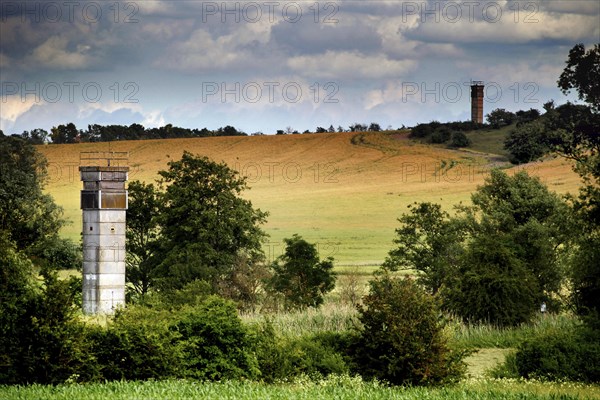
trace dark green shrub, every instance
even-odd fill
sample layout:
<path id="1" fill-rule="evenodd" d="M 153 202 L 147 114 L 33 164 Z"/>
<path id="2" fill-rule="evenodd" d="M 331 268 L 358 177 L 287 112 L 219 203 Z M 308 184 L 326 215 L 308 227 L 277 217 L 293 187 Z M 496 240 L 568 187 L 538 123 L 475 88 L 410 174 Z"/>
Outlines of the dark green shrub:
<path id="1" fill-rule="evenodd" d="M 451 132 L 447 127 L 441 127 L 433 132 L 429 138 L 429 142 L 435 144 L 439 144 L 447 142 L 450 138 L 452 133 Z"/>
<path id="2" fill-rule="evenodd" d="M 286 247 L 285 251 L 271 266 L 273 274 L 269 281 L 270 291 L 284 295 L 286 309 L 317 307 L 323 303 L 325 294 L 331 291 L 335 286 L 336 275 L 333 271 L 333 258 L 329 257 L 325 260 L 320 260 L 316 245 L 307 242 L 295 233 L 292 238 L 285 238 Z"/>
<path id="3" fill-rule="evenodd" d="M 28 252 L 33 262 L 38 265 L 44 267 L 49 267 L 55 269 L 76 269 L 81 270 L 82 266 L 82 254 L 81 250 L 72 240 L 61 238 L 57 235 L 52 235 L 41 240 L 34 245 Z"/>
<path id="4" fill-rule="evenodd" d="M 526 378 L 542 378 L 552 380 L 563 380 L 593 382 L 600 382 L 600 332 L 580 327 L 573 331 L 565 331 L 548 333 L 527 341 L 520 345 L 515 357 L 515 362 L 519 375 Z"/>
<path id="5" fill-rule="evenodd" d="M 95 365 L 84 336 L 84 328 L 74 317 L 75 310 L 72 306 L 72 298 L 67 282 L 58 280 L 55 273 L 43 271 L 43 287 L 32 279 L 30 261 L 21 253 L 16 251 L 13 244 L 6 242 L 0 238 L 0 383 L 9 384 L 39 383 L 46 384 L 62 383 L 76 373 L 87 379 L 94 374 Z"/>
<path id="6" fill-rule="evenodd" d="M 482 322 L 494 324 L 500 326 L 514 326 L 528 321 L 538 309 L 539 303 L 536 295 L 539 291 L 539 283 L 526 264 L 515 255 L 514 246 L 509 236 L 489 232 L 475 237 L 469 245 L 462 265 L 456 275 L 450 278 L 442 291 L 445 308 L 459 315 L 467 322 Z"/>
<path id="7" fill-rule="evenodd" d="M 469 147 L 471 144 L 471 140 L 461 131 L 453 131 L 451 137 L 451 141 L 449 145 L 451 147 L 458 148 Z"/>
<path id="8" fill-rule="evenodd" d="M 345 354 L 348 350 L 348 335 L 336 333 L 323 333 L 297 338 L 282 338 L 275 333 L 271 323 L 267 321 L 257 328 L 257 339 L 256 352 L 261 374 L 261 379 L 268 383 L 289 379 L 303 374 L 313 378 L 320 378 L 332 374 L 342 374 L 350 372 Z"/>
<path id="9" fill-rule="evenodd" d="M 576 308 L 579 315 L 590 316 L 597 320 L 600 313 L 600 235 L 596 234 L 582 236 L 582 238 L 572 260 L 572 270 L 571 272 L 573 285 L 572 300 Z"/>
<path id="10" fill-rule="evenodd" d="M 506 138 L 504 142 L 504 147 L 510 154 L 509 159 L 514 164 L 526 163 L 537 159 L 541 157 L 549 151 L 547 144 L 545 142 L 545 129 L 544 124 L 540 121 L 534 121 L 522 125 L 518 125 L 516 129 L 512 130 Z"/>
<path id="11" fill-rule="evenodd" d="M 131 307 L 125 310 L 120 310 L 116 313 L 114 322 L 106 328 L 100 327 L 88 327 L 88 340 L 92 345 L 98 367 L 101 380 L 135 380 L 167 378 L 178 375 L 182 358 L 174 344 L 179 336 L 168 329 L 168 315 L 164 312 L 160 312 L 141 307 Z"/>
<path id="12" fill-rule="evenodd" d="M 447 340 L 443 333 L 443 326 L 440 320 L 440 313 L 434 298 L 422 289 L 410 278 L 393 278 L 386 274 L 382 274 L 370 282 L 371 288 L 370 293 L 364 299 L 364 306 L 359 306 L 360 318 L 363 326 L 353 348 L 353 357 L 356 370 L 365 378 L 376 378 L 394 384 L 422 385 L 446 383 L 458 380 L 464 372 L 464 364 L 461 360 L 465 352 L 454 352 L 448 347 Z"/>
<path id="13" fill-rule="evenodd" d="M 183 356 L 182 365 L 184 377 L 212 380 L 254 378 L 259 375 L 258 363 L 253 352 L 253 339 L 248 328 L 244 326 L 237 313 L 235 303 L 215 296 L 210 296 L 200 304 L 192 307 L 184 307 L 177 313 L 177 321 L 171 325 L 171 330 L 179 335 L 177 347 Z"/>
<path id="14" fill-rule="evenodd" d="M 412 128 L 409 137 L 412 138 L 425 138 L 429 136 L 439 127 L 440 127 L 441 123 L 437 121 L 431 121 L 433 122 L 419 124 Z"/>

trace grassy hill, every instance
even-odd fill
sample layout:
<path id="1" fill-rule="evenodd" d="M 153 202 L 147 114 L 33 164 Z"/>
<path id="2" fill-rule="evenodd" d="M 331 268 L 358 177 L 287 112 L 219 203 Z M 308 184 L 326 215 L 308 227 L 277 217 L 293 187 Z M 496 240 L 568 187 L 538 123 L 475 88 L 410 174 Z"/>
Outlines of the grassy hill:
<path id="1" fill-rule="evenodd" d="M 167 161 L 179 159 L 184 150 L 207 156 L 217 161 L 223 161 L 247 177 L 251 190 L 245 193 L 255 206 L 270 213 L 265 229 L 270 236 L 264 250 L 271 260 L 283 251 L 282 239 L 297 232 L 309 241 L 318 243 L 321 256 L 334 256 L 337 265 L 379 264 L 391 248 L 398 217 L 406 211 L 406 205 L 416 201 L 441 202 L 448 210 L 459 202 L 468 202 L 471 193 L 480 184 L 493 166 L 505 165 L 497 161 L 502 159 L 482 151 L 485 147 L 467 151 L 446 149 L 419 144 L 407 139 L 406 133 L 369 133 L 331 133 L 325 134 L 203 138 L 114 142 L 110 144 L 110 151 L 129 151 L 130 180 L 154 181 L 160 169 L 167 169 Z M 82 143 L 65 145 L 47 145 L 37 147 L 49 160 L 50 182 L 47 189 L 65 210 L 66 217 L 73 222 L 62 232 L 66 236 L 79 240 L 81 229 L 81 212 L 79 208 L 79 192 L 82 186 L 78 171 L 80 151 L 108 151 L 109 143 Z M 511 172 L 524 168 L 540 177 L 551 189 L 562 193 L 576 191 L 579 184 L 578 176 L 572 172 L 568 163 L 561 159 L 549 159 L 545 161 L 507 169 Z M 478 132 L 480 144 L 486 141 L 485 132 Z"/>

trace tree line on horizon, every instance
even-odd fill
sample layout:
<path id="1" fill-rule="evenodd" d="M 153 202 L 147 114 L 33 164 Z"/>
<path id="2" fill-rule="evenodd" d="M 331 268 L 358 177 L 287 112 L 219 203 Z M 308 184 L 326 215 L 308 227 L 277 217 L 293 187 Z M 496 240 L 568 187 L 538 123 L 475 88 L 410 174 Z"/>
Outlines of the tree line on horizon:
<path id="1" fill-rule="evenodd" d="M 78 129 L 73 122 L 52 127 L 50 131 L 40 128 L 33 129 L 29 131 L 25 130 L 20 134 L 14 133 L 9 136 L 18 137 L 34 145 L 48 144 L 66 144 L 86 142 L 104 142 L 128 140 L 168 139 L 179 138 L 216 137 L 225 136 L 249 136 L 249 134 L 232 126 L 228 125 L 212 130 L 205 127 L 201 129 L 177 127 L 170 124 L 155 128 L 148 128 L 136 122 L 128 126 L 113 124 L 107 125 L 91 124 L 85 129 Z M 341 125 L 335 128 L 331 124 L 329 128 L 317 126 L 314 131 L 306 130 L 302 134 L 344 132 L 360 132 L 365 131 L 378 132 L 383 130 L 379 123 L 373 122 L 369 124 L 355 123 L 344 129 Z M 289 126 L 284 129 L 276 130 L 276 135 L 295 134 L 301 133 Z M 250 134 L 252 136 L 262 136 L 263 132 L 259 131 Z M 5 136 L 4 132 L 0 129 L 0 136 Z M 396 130 L 407 129 L 404 125 Z M 392 130 L 390 125 L 386 130 Z"/>

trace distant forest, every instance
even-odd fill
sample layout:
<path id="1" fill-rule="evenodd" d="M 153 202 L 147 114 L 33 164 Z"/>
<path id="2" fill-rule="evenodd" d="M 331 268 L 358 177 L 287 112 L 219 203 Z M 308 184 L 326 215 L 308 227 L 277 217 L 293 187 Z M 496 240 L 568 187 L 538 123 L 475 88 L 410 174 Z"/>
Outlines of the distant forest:
<path id="1" fill-rule="evenodd" d="M 50 142 L 56 144 L 87 142 L 103 142 L 125 140 L 161 139 L 178 138 L 210 137 L 215 136 L 246 136 L 247 134 L 230 125 L 214 130 L 210 130 L 206 128 L 198 129 L 192 129 L 177 127 L 170 124 L 157 128 L 146 128 L 140 124 L 132 124 L 128 126 L 120 125 L 108 125 L 104 126 L 96 124 L 88 125 L 88 129 L 77 129 L 74 123 L 69 123 L 65 125 L 60 125 L 52 128 L 50 132 L 43 129 L 34 129 L 30 131 L 25 131 L 21 134 L 12 136 L 19 136 L 24 139 L 33 144 L 42 144 Z"/>

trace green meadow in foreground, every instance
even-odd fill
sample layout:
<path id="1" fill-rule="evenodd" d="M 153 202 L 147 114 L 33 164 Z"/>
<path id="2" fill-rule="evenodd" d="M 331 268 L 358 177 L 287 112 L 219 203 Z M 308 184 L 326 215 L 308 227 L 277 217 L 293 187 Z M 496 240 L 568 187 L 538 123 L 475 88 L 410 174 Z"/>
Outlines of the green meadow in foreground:
<path id="1" fill-rule="evenodd" d="M 385 399 L 427 400 L 446 399 L 450 400 L 457 399 L 480 400 L 495 399 L 517 400 L 540 399 L 600 399 L 600 387 L 570 383 L 546 383 L 534 381 L 500 380 L 483 379 L 467 381 L 455 386 L 440 388 L 422 388 L 389 387 L 377 382 L 364 382 L 360 378 L 345 376 L 330 376 L 329 378 L 316 382 L 300 379 L 294 382 L 269 385 L 253 382 L 231 381 L 217 383 L 184 381 L 117 382 L 98 384 L 46 386 L 36 385 L 26 386 L 0 386 L 0 398 L 4 399 L 93 400 L 113 399 L 117 400 L 190 399 L 228 399 L 235 400 L 258 399 L 304 399 L 308 400 L 323 399 L 366 399 L 370 400 Z"/>

